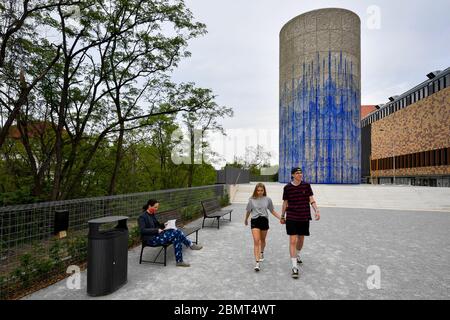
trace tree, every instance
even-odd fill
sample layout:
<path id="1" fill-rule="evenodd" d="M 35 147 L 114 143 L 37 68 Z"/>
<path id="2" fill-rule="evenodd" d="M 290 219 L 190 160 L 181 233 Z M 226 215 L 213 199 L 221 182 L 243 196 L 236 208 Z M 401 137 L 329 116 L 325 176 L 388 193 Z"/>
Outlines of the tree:
<path id="1" fill-rule="evenodd" d="M 61 50 L 60 46 L 48 43 L 47 39 L 41 37 L 36 29 L 38 25 L 47 19 L 56 8 L 67 8 L 80 3 L 79 1 L 54 1 L 25 0 L 21 1 L 6 1 L 0 5 L 0 26 L 0 112 L 1 116 L 0 149 L 3 145 L 11 126 L 23 107 L 27 103 L 28 97 L 36 86 L 54 66 L 60 58 Z M 2 117 L 6 115 L 6 120 Z M 28 75 L 25 70 L 29 71 Z"/>
<path id="2" fill-rule="evenodd" d="M 182 98 L 178 100 L 178 103 L 182 105 L 196 105 L 200 107 L 194 112 L 186 112 L 182 114 L 183 122 L 187 129 L 189 141 L 189 152 L 190 160 L 188 164 L 189 169 L 188 174 L 188 187 L 192 187 L 195 169 L 195 164 L 199 162 L 202 163 L 206 160 L 204 151 L 207 147 L 206 137 L 207 131 L 218 131 L 225 135 L 222 125 L 218 121 L 218 119 L 226 117 L 232 117 L 233 113 L 232 109 L 224 106 L 220 106 L 214 101 L 216 97 L 213 93 L 211 89 L 195 88 L 192 83 L 184 84 L 184 89 L 186 93 Z M 195 160 L 195 154 L 199 152 L 200 147 L 202 151 L 200 161 Z"/>
<path id="3" fill-rule="evenodd" d="M 233 164 L 226 164 L 229 166 L 243 169 L 248 170 L 253 174 L 260 174 L 261 168 L 270 166 L 270 161 L 272 154 L 264 149 L 263 145 L 257 145 L 256 147 L 250 146 L 246 147 L 244 157 L 235 157 Z"/>
<path id="4" fill-rule="evenodd" d="M 27 116 L 21 118 L 23 128 L 27 128 L 26 122 L 41 119 L 43 107 L 47 110 L 42 121 L 51 123 L 53 131 L 53 148 L 40 163 L 48 167 L 34 168 L 36 177 L 41 177 L 40 173 L 52 168 L 53 182 L 51 200 L 64 199 L 81 186 L 80 177 L 87 172 L 90 163 L 103 141 L 116 137 L 117 141 L 116 161 L 109 187 L 110 193 L 114 193 L 116 176 L 121 162 L 125 131 L 131 131 L 139 127 L 139 120 L 160 114 L 153 108 L 159 104 L 161 90 L 173 90 L 173 85 L 159 79 L 174 67 L 181 58 L 190 55 L 186 50 L 188 40 L 205 32 L 205 26 L 193 20 L 192 14 L 185 6 L 183 1 L 147 0 L 123 1 L 119 0 L 70 2 L 75 4 L 79 14 L 75 15 L 65 7 L 66 2 L 48 1 L 52 6 L 45 9 L 52 11 L 40 16 L 39 22 L 54 35 L 51 47 L 59 56 L 49 63 L 42 63 L 42 59 L 34 61 L 38 65 L 49 66 L 33 85 L 39 88 L 31 97 L 29 88 L 21 90 L 23 98 L 16 108 L 9 107 L 8 126 L 17 117 L 20 106 L 26 102 L 29 106 Z M 32 48 L 43 48 L 42 43 L 30 36 L 28 42 Z M 165 113 L 175 113 L 188 108 L 166 110 Z M 35 151 L 28 147 L 30 162 Z M 5 137 L 8 131 L 4 125 L 1 132 Z M 52 51 L 48 49 L 47 60 Z"/>
<path id="5" fill-rule="evenodd" d="M 160 92 L 163 88 L 151 86 L 162 83 L 150 78 L 174 66 L 181 56 L 189 54 L 184 51 L 188 39 L 204 33 L 204 25 L 192 21 L 192 15 L 182 1 L 171 2 L 167 1 L 102 1 L 93 15 L 87 15 L 86 21 L 81 23 L 84 28 L 80 30 L 73 40 L 74 45 L 78 39 L 84 40 L 82 36 L 84 29 L 92 28 L 91 40 L 76 50 L 72 48 L 69 52 L 79 53 L 77 60 L 80 64 L 86 51 L 96 42 L 101 60 L 98 80 L 94 86 L 104 89 L 98 97 L 89 97 L 90 102 L 84 116 L 84 121 L 80 128 L 86 128 L 88 118 L 96 114 L 102 121 L 97 123 L 97 137 L 90 150 L 82 160 L 82 164 L 75 175 L 65 169 L 72 166 L 62 165 L 62 160 L 58 153 L 62 148 L 56 148 L 57 158 L 53 198 L 58 198 L 57 190 L 62 189 L 61 197 L 65 198 L 69 192 L 79 185 L 77 177 L 81 176 L 87 169 L 92 158 L 102 140 L 111 134 L 118 133 L 116 165 L 112 175 L 117 173 L 121 158 L 123 137 L 125 130 L 132 130 L 140 126 L 135 124 L 141 119 L 161 113 L 154 113 L 153 101 L 148 101 L 149 109 L 145 110 L 139 103 L 142 97 L 152 97 L 148 92 Z M 95 113 L 99 99 L 105 92 L 113 102 L 114 110 L 109 109 L 109 101 L 102 101 L 103 108 L 99 108 L 102 114 Z M 174 35 L 167 36 L 160 32 L 162 25 L 173 25 Z M 76 154 L 76 147 L 83 134 L 83 129 L 75 133 L 76 141 L 72 141 L 74 158 Z M 65 121 L 64 108 L 60 108 L 58 115 L 61 123 Z M 110 186 L 110 193 L 114 192 L 115 180 L 113 175 Z M 175 113 L 181 110 L 171 109 L 164 113 Z M 64 104 L 64 95 L 62 93 L 60 107 Z M 92 23 L 99 16 L 97 24 Z M 90 93 L 90 88 L 82 91 Z M 65 21 L 61 16 L 61 25 Z M 60 187 L 64 181 L 66 187 Z M 139 79 L 144 84 L 139 86 Z M 74 58 L 69 54 L 70 60 Z M 95 65 L 90 69 L 95 70 Z"/>
<path id="6" fill-rule="evenodd" d="M 148 128 L 147 133 L 143 133 L 143 139 L 150 141 L 153 147 L 153 156 L 158 160 L 159 167 L 152 170 L 158 174 L 160 181 L 160 186 L 162 189 L 166 189 L 170 187 L 172 183 L 171 179 L 172 179 L 171 169 L 172 165 L 171 159 L 172 151 L 181 141 L 174 134 L 175 131 L 179 129 L 179 127 L 176 123 L 176 114 L 164 114 L 152 117 L 147 120 Z M 160 108 L 163 110 L 170 110 L 172 107 L 168 105 L 164 105 Z"/>
<path id="7" fill-rule="evenodd" d="M 188 39 L 204 32 L 201 25 L 196 26 L 190 22 L 188 16 L 184 17 L 178 16 L 179 21 L 175 22 L 175 27 L 190 25 L 189 35 L 176 34 L 170 37 L 152 34 L 153 29 L 160 29 L 159 25 L 153 24 L 142 26 L 136 31 L 131 31 L 113 39 L 111 45 L 103 56 L 108 60 L 107 64 L 110 71 L 106 83 L 110 97 L 115 107 L 114 111 L 119 124 L 116 159 L 109 190 L 109 194 L 114 194 L 115 181 L 122 157 L 123 139 L 126 128 L 125 123 L 128 118 L 137 116 L 139 111 L 139 103 L 145 95 L 146 91 L 158 89 L 162 86 L 160 80 L 162 74 L 174 67 L 182 56 L 189 56 L 188 52 L 183 49 L 186 45 Z M 130 8 L 128 3 L 121 11 L 120 17 L 114 21 L 114 27 L 119 30 L 121 21 L 129 15 Z M 166 113 L 171 113 L 174 109 L 164 109 Z M 168 21 L 165 17 L 161 22 Z"/>
<path id="8" fill-rule="evenodd" d="M 191 13 L 182 0 L 86 0 L 82 1 L 44 0 L 24 0 L 20 3 L 11 0 L 0 4 L 0 60 L 0 171 L 5 177 L 0 184 L 1 191 L 22 190 L 37 200 L 59 200 L 88 195 L 113 194 L 126 190 L 132 184 L 139 188 L 148 188 L 147 180 L 155 181 L 150 188 L 178 187 L 185 184 L 187 179 L 190 185 L 207 181 L 212 174 L 211 167 L 206 165 L 199 169 L 207 175 L 195 177 L 194 170 L 186 165 L 176 166 L 183 174 L 173 179 L 159 178 L 156 173 L 173 171 L 175 165 L 170 158 L 170 149 L 177 142 L 167 140 L 177 127 L 177 113 L 198 113 L 191 121 L 208 120 L 207 111 L 219 110 L 210 89 L 197 88 L 192 84 L 177 85 L 171 82 L 169 75 L 181 59 L 188 56 L 187 45 L 189 40 L 205 33 L 205 26 L 195 21 Z M 203 130 L 202 141 L 210 128 L 220 128 L 211 116 L 208 121 L 195 127 Z M 128 170 L 134 172 L 135 183 L 126 184 Z M 140 141 L 142 132 L 146 132 L 150 137 Z"/>

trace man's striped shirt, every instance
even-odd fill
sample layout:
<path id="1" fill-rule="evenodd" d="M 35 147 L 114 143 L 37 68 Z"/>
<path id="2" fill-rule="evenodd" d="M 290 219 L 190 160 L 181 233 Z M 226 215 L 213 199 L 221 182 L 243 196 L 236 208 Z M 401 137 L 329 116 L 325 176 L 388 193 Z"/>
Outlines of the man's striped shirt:
<path id="1" fill-rule="evenodd" d="M 313 196 L 313 192 L 311 188 L 310 184 L 302 181 L 300 185 L 296 186 L 289 182 L 284 188 L 283 193 L 283 200 L 288 200 L 288 206 L 286 212 L 286 220 L 302 221 L 306 221 L 311 220 L 310 203 L 309 197 Z"/>

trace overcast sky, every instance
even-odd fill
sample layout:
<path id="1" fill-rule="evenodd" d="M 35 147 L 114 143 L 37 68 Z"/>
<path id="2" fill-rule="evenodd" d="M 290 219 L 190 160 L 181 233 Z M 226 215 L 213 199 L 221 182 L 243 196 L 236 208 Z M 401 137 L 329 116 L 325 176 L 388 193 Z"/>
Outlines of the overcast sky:
<path id="1" fill-rule="evenodd" d="M 228 142 L 235 141 L 233 145 L 214 142 L 213 149 L 229 159 L 235 155 L 242 155 L 245 145 L 255 145 L 255 131 L 259 129 L 257 142 L 273 153 L 275 164 L 278 158 L 278 102 L 279 32 L 283 25 L 297 15 L 316 9 L 334 7 L 349 9 L 361 17 L 361 90 L 362 104 L 384 104 L 389 96 L 399 94 L 424 81 L 429 71 L 442 70 L 450 66 L 450 0 L 421 1 L 415 0 L 348 0 L 338 1 L 316 0 L 312 1 L 300 0 L 186 0 L 187 5 L 193 13 L 196 20 L 206 24 L 208 33 L 200 38 L 192 40 L 189 46 L 192 56 L 182 62 L 174 75 L 175 81 L 194 81 L 198 86 L 210 88 L 218 95 L 217 103 L 234 108 L 235 116 L 222 122 L 229 133 Z M 374 22 L 377 14 L 374 8 L 379 11 L 379 29 Z"/>

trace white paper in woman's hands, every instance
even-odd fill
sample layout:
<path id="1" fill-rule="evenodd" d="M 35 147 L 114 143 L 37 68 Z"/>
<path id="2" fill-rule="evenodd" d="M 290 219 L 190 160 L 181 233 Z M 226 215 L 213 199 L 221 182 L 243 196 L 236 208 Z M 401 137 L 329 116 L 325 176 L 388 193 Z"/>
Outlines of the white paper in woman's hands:
<path id="1" fill-rule="evenodd" d="M 172 219 L 174 220 L 168 220 L 165 224 L 165 230 L 172 229 L 177 229 L 176 224 L 176 219 Z"/>

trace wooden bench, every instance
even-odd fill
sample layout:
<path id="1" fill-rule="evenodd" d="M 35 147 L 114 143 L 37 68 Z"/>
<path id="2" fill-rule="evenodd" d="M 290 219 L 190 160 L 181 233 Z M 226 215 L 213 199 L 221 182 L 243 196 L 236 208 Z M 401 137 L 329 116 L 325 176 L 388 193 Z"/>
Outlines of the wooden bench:
<path id="1" fill-rule="evenodd" d="M 145 262 L 157 264 L 164 264 L 165 267 L 166 265 L 167 251 L 167 247 L 173 244 L 172 242 L 163 245 L 151 246 L 146 243 L 142 240 L 142 246 L 141 250 L 139 263 Z M 194 243 L 198 244 L 198 231 L 201 229 L 200 226 L 196 226 L 188 227 L 184 226 L 182 220 L 182 216 L 178 209 L 170 210 L 156 213 L 156 219 L 162 223 L 164 223 L 169 220 L 176 219 L 176 223 L 177 229 L 181 230 L 186 236 L 188 236 L 195 233 L 195 239 Z M 153 261 L 147 261 L 142 259 L 143 253 L 145 247 L 161 247 L 161 249 Z M 162 251 L 164 251 L 164 262 L 157 262 L 157 260 Z"/>
<path id="2" fill-rule="evenodd" d="M 201 202 L 203 209 L 204 216 L 202 224 L 202 228 L 204 227 L 204 223 L 207 218 L 217 219 L 218 224 L 217 226 L 218 230 L 220 228 L 219 224 L 220 218 L 228 214 L 230 215 L 229 217 L 229 221 L 231 221 L 231 212 L 234 210 L 226 210 L 222 209 L 217 199 L 213 198 L 215 199 L 210 199 L 202 201 Z"/>

